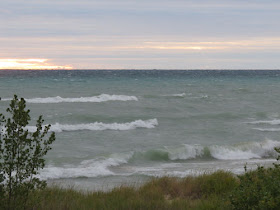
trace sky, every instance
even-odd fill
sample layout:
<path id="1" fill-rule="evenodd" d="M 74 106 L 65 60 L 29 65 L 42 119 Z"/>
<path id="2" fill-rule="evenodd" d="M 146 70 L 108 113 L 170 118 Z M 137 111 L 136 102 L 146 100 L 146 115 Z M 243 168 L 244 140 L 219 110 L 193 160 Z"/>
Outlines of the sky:
<path id="1" fill-rule="evenodd" d="M 280 69 L 280 0 L 101 0 L 9 0 L 0 0 L 0 69 L 124 69 Z"/>

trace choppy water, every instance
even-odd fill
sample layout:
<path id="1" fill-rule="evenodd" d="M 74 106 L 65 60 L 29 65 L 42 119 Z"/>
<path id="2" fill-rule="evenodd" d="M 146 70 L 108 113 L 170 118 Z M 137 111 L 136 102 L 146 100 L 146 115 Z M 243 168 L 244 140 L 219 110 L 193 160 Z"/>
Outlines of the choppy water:
<path id="1" fill-rule="evenodd" d="M 176 176 L 180 177 L 188 175 L 214 171 L 220 169 L 228 170 L 237 173 L 242 173 L 246 162 L 252 169 L 258 164 L 270 165 L 275 159 L 274 147 L 280 146 L 280 71 L 156 71 L 139 71 L 133 70 L 115 71 L 0 71 L 0 112 L 4 112 L 14 94 L 25 98 L 32 115 L 32 123 L 27 127 L 30 131 L 34 130 L 35 120 L 42 113 L 46 122 L 52 125 L 51 130 L 56 132 L 57 139 L 47 157 L 47 167 L 40 173 L 41 178 L 85 189 L 101 189 L 105 190 L 124 183 L 136 184 L 156 176 Z"/>

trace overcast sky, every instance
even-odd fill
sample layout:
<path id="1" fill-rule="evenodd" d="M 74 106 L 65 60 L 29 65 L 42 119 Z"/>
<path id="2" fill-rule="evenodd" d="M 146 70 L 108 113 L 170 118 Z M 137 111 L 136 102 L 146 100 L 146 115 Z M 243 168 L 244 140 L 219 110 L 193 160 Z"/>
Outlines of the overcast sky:
<path id="1" fill-rule="evenodd" d="M 76 69 L 280 69 L 280 0 L 148 0 L 27 0 L 0 0 L 1 4 L 0 11 L 0 59 L 47 59 L 52 65 L 65 66 L 70 66 Z"/>

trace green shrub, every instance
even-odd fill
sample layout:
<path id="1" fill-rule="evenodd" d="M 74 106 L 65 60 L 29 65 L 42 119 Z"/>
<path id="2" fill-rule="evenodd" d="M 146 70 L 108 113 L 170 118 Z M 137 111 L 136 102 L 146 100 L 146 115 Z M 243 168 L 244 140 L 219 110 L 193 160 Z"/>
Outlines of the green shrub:
<path id="1" fill-rule="evenodd" d="M 230 199 L 233 209 L 280 209 L 280 169 L 277 163 L 274 168 L 269 168 L 259 167 L 254 171 L 247 171 L 245 166 L 245 174 L 240 176 L 239 177 L 240 181 L 240 185 L 234 190 L 230 197 Z"/>
<path id="2" fill-rule="evenodd" d="M 29 110 L 26 110 L 26 102 L 22 97 L 19 101 L 16 94 L 10 104 L 10 107 L 6 110 L 9 116 L 8 118 L 1 114 L 0 115 L 0 192 L 0 208 L 7 209 L 24 209 L 26 206 L 27 198 L 31 191 L 45 187 L 46 183 L 35 177 L 39 170 L 45 166 L 45 161 L 43 158 L 51 148 L 49 145 L 55 140 L 55 134 L 53 133 L 47 138 L 47 134 L 50 128 L 50 125 L 43 127 L 43 121 L 44 121 L 40 115 L 36 124 L 36 131 L 33 133 L 29 132 L 26 127 L 29 123 L 30 119 Z"/>

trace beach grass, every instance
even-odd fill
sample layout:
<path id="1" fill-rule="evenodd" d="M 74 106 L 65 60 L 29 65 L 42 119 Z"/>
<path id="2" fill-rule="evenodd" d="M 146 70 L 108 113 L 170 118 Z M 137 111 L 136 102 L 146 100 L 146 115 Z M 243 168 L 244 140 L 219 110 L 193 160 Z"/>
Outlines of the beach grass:
<path id="1" fill-rule="evenodd" d="M 29 197 L 28 206 L 32 209 L 111 209 L 136 209 L 194 209 L 230 209 L 230 204 L 229 195 L 239 184 L 237 177 L 229 172 L 219 171 L 212 174 L 205 174 L 195 177 L 178 178 L 170 177 L 154 178 L 154 179 L 139 187 L 118 187 L 109 192 L 91 192 L 77 191 L 74 189 L 65 189 L 58 187 L 49 187 L 43 190 L 36 191 Z"/>

